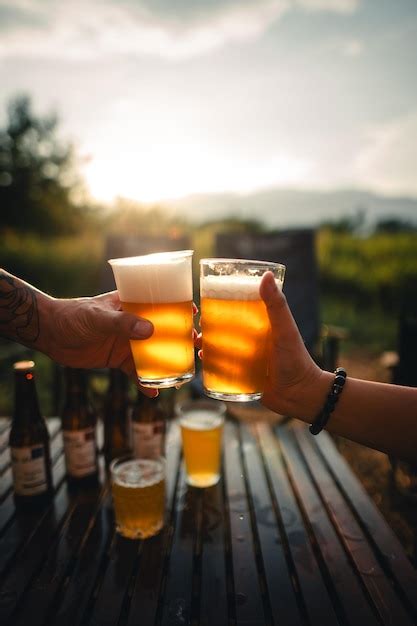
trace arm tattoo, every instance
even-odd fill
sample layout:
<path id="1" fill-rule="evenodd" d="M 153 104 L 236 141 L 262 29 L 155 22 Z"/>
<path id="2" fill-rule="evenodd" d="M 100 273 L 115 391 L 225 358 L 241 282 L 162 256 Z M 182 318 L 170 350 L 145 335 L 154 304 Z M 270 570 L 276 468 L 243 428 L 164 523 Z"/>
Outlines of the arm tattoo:
<path id="1" fill-rule="evenodd" d="M 25 344 L 33 344 L 37 341 L 40 331 L 39 318 L 36 292 L 30 288 L 30 286 L 16 279 L 2 270 L 0 270 L 0 334 L 7 338 L 12 339 Z"/>

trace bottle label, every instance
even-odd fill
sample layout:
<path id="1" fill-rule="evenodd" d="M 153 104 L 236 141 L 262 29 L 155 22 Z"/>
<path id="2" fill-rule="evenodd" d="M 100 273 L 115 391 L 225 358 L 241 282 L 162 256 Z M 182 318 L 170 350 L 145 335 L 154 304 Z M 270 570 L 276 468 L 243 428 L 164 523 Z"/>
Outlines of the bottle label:
<path id="1" fill-rule="evenodd" d="M 97 472 L 96 440 L 94 427 L 89 428 L 76 431 L 63 431 L 65 457 L 67 472 L 70 476 L 77 477 L 83 477 L 91 474 Z"/>
<path id="2" fill-rule="evenodd" d="M 134 455 L 139 458 L 157 458 L 163 454 L 162 446 L 163 444 L 164 422 L 162 421 L 149 422 L 151 423 L 139 422 L 132 422 L 132 434 Z"/>
<path id="3" fill-rule="evenodd" d="M 26 496 L 37 495 L 46 492 L 48 488 L 46 468 L 45 446 L 39 444 L 34 446 L 18 448 L 12 447 L 11 450 L 13 481 L 16 495 Z"/>

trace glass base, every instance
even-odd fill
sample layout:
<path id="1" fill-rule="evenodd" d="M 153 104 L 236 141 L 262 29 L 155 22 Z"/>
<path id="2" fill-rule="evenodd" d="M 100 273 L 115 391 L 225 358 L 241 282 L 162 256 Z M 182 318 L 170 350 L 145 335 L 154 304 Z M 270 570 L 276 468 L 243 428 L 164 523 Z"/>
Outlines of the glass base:
<path id="1" fill-rule="evenodd" d="M 159 379 L 152 379 L 144 378 L 138 375 L 138 380 L 141 385 L 145 387 L 161 389 L 175 387 L 180 387 L 194 378 L 194 372 L 190 372 L 183 375 L 176 377 L 165 378 Z"/>
<path id="2" fill-rule="evenodd" d="M 262 392 L 252 393 L 230 393 L 218 392 L 204 388 L 204 392 L 207 396 L 217 400 L 227 401 L 244 402 L 250 402 L 258 400 L 262 397 Z"/>
<path id="3" fill-rule="evenodd" d="M 120 524 L 116 524 L 116 530 L 118 534 L 125 538 L 132 539 L 144 539 L 149 538 L 157 534 L 162 530 L 163 526 L 163 520 L 161 522 L 153 526 L 147 526 L 146 529 L 134 528 Z"/>
<path id="4" fill-rule="evenodd" d="M 186 481 L 188 485 L 199 488 L 204 488 L 213 486 L 218 483 L 220 478 L 220 474 L 210 474 L 203 476 L 197 476 L 191 477 L 187 475 L 186 477 Z"/>

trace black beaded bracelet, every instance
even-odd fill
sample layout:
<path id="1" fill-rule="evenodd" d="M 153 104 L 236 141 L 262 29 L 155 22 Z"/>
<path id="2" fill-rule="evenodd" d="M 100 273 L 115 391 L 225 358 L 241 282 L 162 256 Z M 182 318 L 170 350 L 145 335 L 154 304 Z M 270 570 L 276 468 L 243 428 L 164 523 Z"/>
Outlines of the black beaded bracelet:
<path id="1" fill-rule="evenodd" d="M 347 374 L 345 369 L 339 366 L 335 371 L 335 377 L 330 391 L 327 397 L 323 408 L 309 428 L 311 434 L 316 435 L 320 433 L 326 425 L 329 419 L 331 414 L 334 410 L 337 402 L 342 392 L 346 380 Z"/>

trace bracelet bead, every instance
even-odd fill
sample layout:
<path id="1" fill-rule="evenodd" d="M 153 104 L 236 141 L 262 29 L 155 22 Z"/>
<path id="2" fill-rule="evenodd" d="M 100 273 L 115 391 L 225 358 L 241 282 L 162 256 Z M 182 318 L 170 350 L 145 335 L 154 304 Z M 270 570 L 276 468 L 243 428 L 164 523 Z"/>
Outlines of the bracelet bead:
<path id="1" fill-rule="evenodd" d="M 347 374 L 345 368 L 339 367 L 334 371 L 335 375 L 331 389 L 326 399 L 324 406 L 309 428 L 311 434 L 316 435 L 320 433 L 326 425 L 329 419 L 331 414 L 334 410 L 338 400 L 343 390 L 346 380 Z"/>

